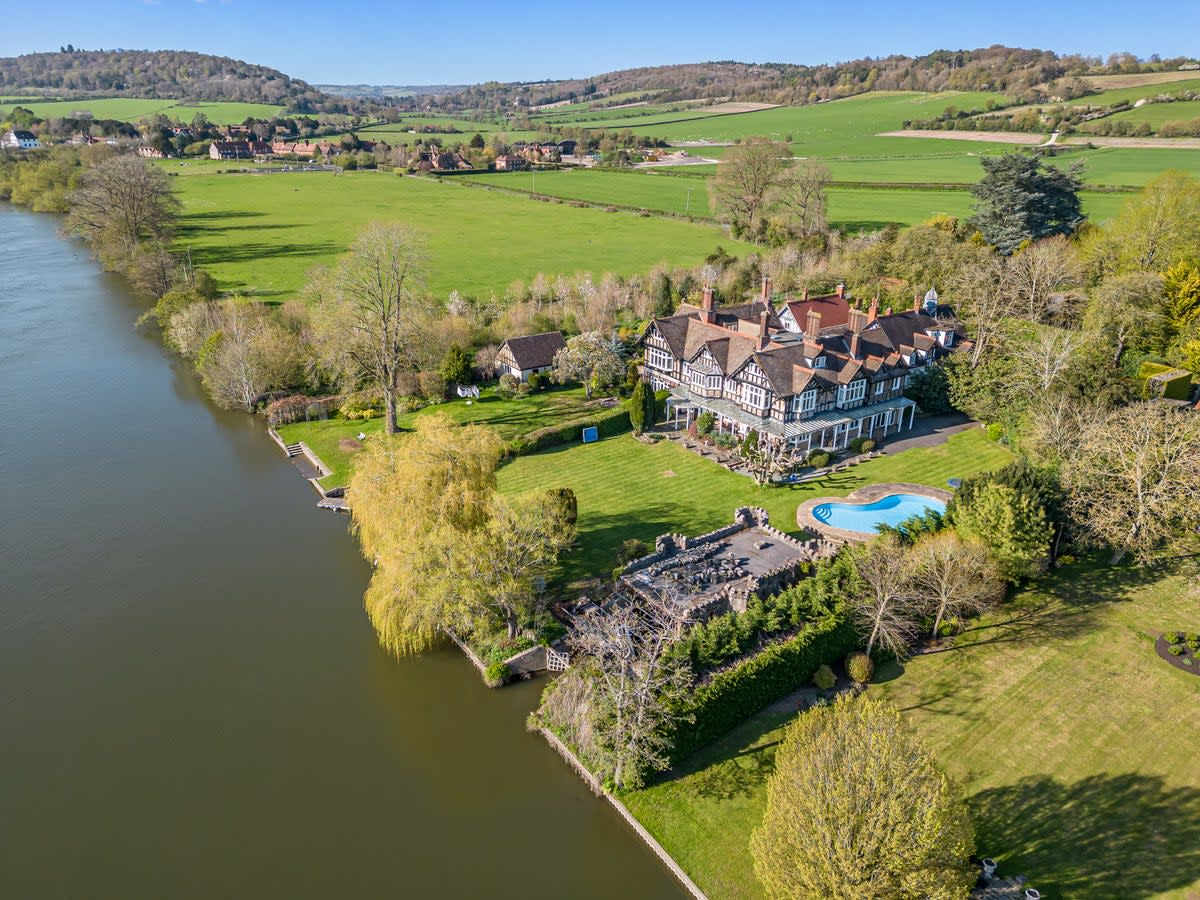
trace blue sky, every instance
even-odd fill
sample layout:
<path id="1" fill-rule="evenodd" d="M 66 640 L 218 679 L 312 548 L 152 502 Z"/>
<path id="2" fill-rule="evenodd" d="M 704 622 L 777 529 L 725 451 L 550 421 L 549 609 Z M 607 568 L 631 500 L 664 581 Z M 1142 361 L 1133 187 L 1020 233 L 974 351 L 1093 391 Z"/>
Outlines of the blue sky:
<path id="1" fill-rule="evenodd" d="M 1114 0 L 984 3 L 977 0 L 833 3 L 637 0 L 503 3 L 490 0 L 390 3 L 283 0 L 0 0 L 0 57 L 67 45 L 88 48 L 192 49 L 269 65 L 314 83 L 422 84 L 577 77 L 625 67 L 723 59 L 817 63 L 894 53 L 917 54 L 940 48 L 969 48 L 997 43 L 1103 55 L 1119 50 L 1167 56 L 1200 54 L 1200 1 L 1162 0 L 1136 6 Z"/>

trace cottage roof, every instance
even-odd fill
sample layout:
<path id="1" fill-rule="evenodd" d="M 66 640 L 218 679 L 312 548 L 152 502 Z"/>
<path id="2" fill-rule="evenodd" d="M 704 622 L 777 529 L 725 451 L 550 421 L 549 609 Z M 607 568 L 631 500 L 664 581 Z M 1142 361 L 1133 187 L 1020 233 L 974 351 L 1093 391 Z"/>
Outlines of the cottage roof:
<path id="1" fill-rule="evenodd" d="M 808 312 L 819 312 L 822 316 L 821 320 L 822 328 L 828 328 L 846 325 L 849 320 L 850 305 L 846 298 L 833 294 L 823 296 L 813 297 L 806 300 L 797 300 L 785 302 L 784 307 L 790 311 L 795 320 L 802 329 L 806 326 Z"/>
<path id="2" fill-rule="evenodd" d="M 33 132 L 26 130 L 20 130 L 14 129 L 11 133 L 14 139 L 29 141 L 37 140 L 36 136 Z"/>
<path id="3" fill-rule="evenodd" d="M 560 330 L 537 334 L 510 338 L 505 341 L 501 348 L 507 347 L 519 369 L 543 368 L 552 365 L 557 352 L 565 347 L 565 341 Z"/>

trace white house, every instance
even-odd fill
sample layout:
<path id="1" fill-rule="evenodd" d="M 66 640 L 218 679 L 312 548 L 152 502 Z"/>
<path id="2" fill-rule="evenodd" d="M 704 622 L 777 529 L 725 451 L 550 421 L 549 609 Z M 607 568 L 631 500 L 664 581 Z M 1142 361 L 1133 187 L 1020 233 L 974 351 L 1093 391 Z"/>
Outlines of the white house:
<path id="1" fill-rule="evenodd" d="M 7 149 L 19 149 L 23 150 L 41 148 L 40 140 L 31 132 L 26 130 L 13 130 L 4 134 L 0 139 L 0 147 Z"/>
<path id="2" fill-rule="evenodd" d="M 495 366 L 497 376 L 509 374 L 523 382 L 528 380 L 531 374 L 544 372 L 552 369 L 555 355 L 566 346 L 563 335 L 558 331 L 544 333 L 507 339 L 501 346 L 497 354 Z"/>

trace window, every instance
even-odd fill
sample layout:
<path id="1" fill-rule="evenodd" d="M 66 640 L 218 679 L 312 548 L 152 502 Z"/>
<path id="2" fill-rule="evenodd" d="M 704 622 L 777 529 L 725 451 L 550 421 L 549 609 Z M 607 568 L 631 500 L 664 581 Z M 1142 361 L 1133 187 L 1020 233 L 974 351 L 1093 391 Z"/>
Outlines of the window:
<path id="1" fill-rule="evenodd" d="M 882 380 L 875 384 L 874 390 L 874 394 L 877 396 L 883 394 L 885 389 L 886 382 Z"/>
<path id="2" fill-rule="evenodd" d="M 647 365 L 653 368 L 664 371 L 671 371 L 674 367 L 674 358 L 666 351 L 656 347 L 651 346 L 647 348 L 646 359 Z"/>
<path id="3" fill-rule="evenodd" d="M 839 390 L 839 405 L 846 405 L 864 400 L 866 389 L 866 381 L 861 379 L 848 385 L 843 385 Z"/>
<path id="4" fill-rule="evenodd" d="M 826 358 L 822 355 L 816 357 L 813 361 L 812 368 L 826 368 Z"/>
<path id="5" fill-rule="evenodd" d="M 894 378 L 892 382 L 892 390 L 898 390 L 901 386 L 903 380 L 906 383 L 907 376 L 903 379 L 899 377 Z"/>
<path id="6" fill-rule="evenodd" d="M 817 391 L 814 389 L 805 391 L 799 395 L 791 398 L 790 404 L 790 408 L 793 413 L 802 414 L 811 412 L 815 409 L 816 403 Z"/>
<path id="7" fill-rule="evenodd" d="M 741 398 L 744 405 L 754 409 L 760 409 L 766 405 L 766 392 L 763 388 L 747 383 L 742 383 L 741 388 Z"/>

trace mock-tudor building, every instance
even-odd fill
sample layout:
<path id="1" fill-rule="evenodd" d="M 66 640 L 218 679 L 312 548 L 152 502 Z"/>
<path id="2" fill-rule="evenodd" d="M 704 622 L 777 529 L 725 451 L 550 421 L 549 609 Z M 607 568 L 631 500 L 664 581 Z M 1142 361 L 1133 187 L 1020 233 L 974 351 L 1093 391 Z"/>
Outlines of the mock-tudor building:
<path id="1" fill-rule="evenodd" d="M 668 416 L 683 428 L 704 412 L 713 413 L 717 430 L 741 437 L 753 429 L 770 442 L 784 442 L 795 450 L 842 449 L 859 436 L 878 438 L 912 427 L 917 405 L 903 395 L 910 376 L 949 352 L 961 340 L 962 330 L 949 309 L 940 305 L 933 289 L 908 312 L 879 314 L 877 301 L 866 311 L 850 308 L 843 292 L 820 300 L 838 312 L 845 304 L 845 318 L 828 327 L 823 318 L 828 310 L 787 303 L 782 316 L 770 305 L 770 280 L 764 278 L 762 295 L 756 302 L 717 308 L 710 289 L 705 289 L 700 307 L 684 305 L 672 316 L 653 319 L 644 335 L 645 377 L 655 389 L 669 389 Z M 802 323 L 787 322 L 799 312 L 805 317 Z"/>
<path id="2" fill-rule="evenodd" d="M 497 376 L 509 374 L 523 382 L 528 380 L 530 375 L 547 371 L 553 367 L 555 354 L 566 346 L 565 340 L 560 331 L 543 333 L 507 339 L 498 350 L 495 362 L 495 368 Z"/>

